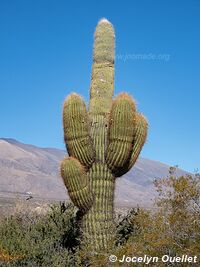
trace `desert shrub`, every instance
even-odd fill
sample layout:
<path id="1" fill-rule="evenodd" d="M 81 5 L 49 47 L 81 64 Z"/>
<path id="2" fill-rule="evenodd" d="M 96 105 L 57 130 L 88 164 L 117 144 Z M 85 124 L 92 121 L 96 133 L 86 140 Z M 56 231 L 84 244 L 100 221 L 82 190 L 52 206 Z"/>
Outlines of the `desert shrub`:
<path id="1" fill-rule="evenodd" d="M 0 250 L 1 248 L 0 260 L 2 260 L 2 264 L 0 266 L 5 266 L 5 262 L 7 262 L 7 266 L 32 266 L 30 267 L 39 266 L 43 267 L 66 266 L 75 266 L 76 254 L 76 247 L 78 247 L 79 241 L 79 231 L 78 222 L 76 216 L 76 209 L 71 204 L 59 203 L 61 204 L 51 206 L 51 210 L 46 215 L 40 216 L 33 214 L 27 215 L 25 221 L 23 213 L 22 217 L 20 214 L 13 216 L 4 219 L 0 226 Z"/>
<path id="2" fill-rule="evenodd" d="M 116 245 L 119 246 L 124 244 L 128 241 L 131 236 L 136 235 L 138 234 L 138 230 L 139 230 L 136 223 L 135 222 L 140 210 L 139 208 L 132 208 L 127 214 L 123 216 L 119 216 L 119 217 L 116 223 Z"/>
<path id="3" fill-rule="evenodd" d="M 114 244 L 110 248 L 109 252 L 103 251 L 91 255 L 91 248 L 87 247 L 79 247 L 79 241 L 81 234 L 79 228 L 79 220 L 76 209 L 73 205 L 62 203 L 52 206 L 50 211 L 44 215 L 24 215 L 16 214 L 6 218 L 0 224 L 0 266 L 15 267 L 73 267 L 80 266 L 84 267 L 91 266 L 97 267 L 124 266 L 117 263 L 111 264 L 107 258 L 112 254 L 120 258 L 124 255 L 129 255 L 142 256 L 146 255 L 155 256 L 160 258 L 164 255 L 176 256 L 185 255 L 200 256 L 200 175 L 187 175 L 176 177 L 174 169 L 170 169 L 169 176 L 159 180 L 156 180 L 154 184 L 158 194 L 155 204 L 156 209 L 151 210 L 147 210 L 140 208 L 130 210 L 127 214 L 116 219 L 116 238 Z M 126 266 L 146 266 L 146 264 L 140 264 L 126 263 Z M 157 262 L 153 266 L 166 266 L 163 262 Z M 181 266 L 179 265 L 173 264 L 172 266 Z"/>
<path id="4" fill-rule="evenodd" d="M 124 223 L 125 229 L 122 231 L 131 233 L 129 229 L 136 229 L 126 240 L 116 251 L 114 254 L 120 257 L 123 255 L 135 255 L 139 256 L 148 255 L 155 256 L 160 258 L 164 255 L 177 256 L 188 255 L 200 257 L 200 174 L 190 175 L 176 176 L 176 169 L 170 168 L 168 176 L 162 179 L 156 180 L 154 184 L 158 194 L 155 204 L 156 209 L 153 211 L 148 211 L 143 209 L 139 209 L 133 221 L 128 219 L 129 223 Z M 154 264 L 154 266 L 167 266 L 163 263 L 159 262 Z M 188 266 L 188 263 L 182 263 L 182 266 Z M 173 266 L 180 266 L 175 263 Z M 126 266 L 135 266 L 132 264 Z M 131 227 L 130 223 L 134 223 Z"/>

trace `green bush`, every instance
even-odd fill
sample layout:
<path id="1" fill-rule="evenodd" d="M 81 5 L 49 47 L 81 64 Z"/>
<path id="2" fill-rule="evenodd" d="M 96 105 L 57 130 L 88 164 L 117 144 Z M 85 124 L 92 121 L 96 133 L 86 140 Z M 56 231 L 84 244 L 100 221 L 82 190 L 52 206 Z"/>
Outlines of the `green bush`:
<path id="1" fill-rule="evenodd" d="M 11 267 L 18 266 L 28 266 L 33 267 L 38 266 L 45 267 L 76 266 L 76 262 L 78 262 L 78 258 L 76 258 L 76 248 L 78 248 L 79 242 L 79 232 L 78 221 L 76 215 L 76 208 L 70 204 L 60 203 L 61 204 L 51 206 L 51 210 L 45 215 L 41 216 L 34 214 L 24 216 L 24 214 L 20 214 L 6 218 L 2 222 L 0 226 L 0 248 L 4 256 L 5 260 L 0 263 L 0 266 L 7 266 Z"/>
<path id="2" fill-rule="evenodd" d="M 127 215 L 123 216 L 120 216 L 118 222 L 117 220 L 116 235 L 116 245 L 119 246 L 124 244 L 128 241 L 130 237 L 137 234 L 139 229 L 136 224 L 135 221 L 140 211 L 140 209 L 138 208 L 136 209 L 134 208 L 130 210 Z"/>
<path id="3" fill-rule="evenodd" d="M 109 262 L 108 257 L 113 254 L 120 258 L 124 255 L 128 255 L 142 256 L 147 255 L 161 257 L 166 254 L 173 256 L 180 256 L 184 254 L 200 256 L 200 175 L 193 176 L 189 175 L 177 177 L 171 169 L 169 176 L 160 180 L 155 181 L 155 186 L 158 193 L 158 198 L 156 202 L 156 209 L 149 211 L 139 208 L 130 210 L 127 215 L 121 216 L 115 219 L 116 229 L 115 245 L 108 251 L 99 251 L 95 255 L 89 247 L 83 247 L 79 241 L 82 237 L 79 229 L 80 217 L 75 207 L 71 204 L 60 203 L 51 207 L 50 211 L 43 215 L 29 214 L 27 211 L 25 214 L 19 213 L 6 218 L 0 223 L 0 266 L 5 267 L 85 267 L 100 267 L 121 266 L 117 263 L 113 264 Z M 158 262 L 153 266 L 166 266 L 164 263 Z M 126 263 L 126 266 L 136 266 L 132 263 Z M 137 266 L 147 266 L 142 264 Z M 181 266 L 188 266 L 183 264 Z"/>

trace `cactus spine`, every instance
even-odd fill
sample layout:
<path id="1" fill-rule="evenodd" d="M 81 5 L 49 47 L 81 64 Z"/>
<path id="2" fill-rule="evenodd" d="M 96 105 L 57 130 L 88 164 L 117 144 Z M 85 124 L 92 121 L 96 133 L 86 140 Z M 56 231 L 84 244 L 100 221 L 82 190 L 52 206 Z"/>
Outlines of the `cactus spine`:
<path id="1" fill-rule="evenodd" d="M 61 175 L 68 190 L 69 195 L 74 204 L 79 208 L 82 215 L 82 221 L 81 225 L 83 232 L 83 238 L 94 250 L 107 249 L 114 235 L 113 206 L 115 183 L 115 178 L 119 177 L 125 173 L 133 166 L 139 155 L 147 136 L 147 122 L 143 115 L 137 113 L 134 101 L 131 96 L 125 93 L 120 94 L 113 102 L 114 76 L 114 61 L 115 39 L 114 30 L 112 24 L 104 18 L 98 24 L 96 29 L 94 45 L 92 74 L 90 94 L 90 102 L 88 112 L 81 97 L 76 94 L 72 94 L 64 101 L 63 116 L 64 138 L 69 155 L 61 164 Z"/>

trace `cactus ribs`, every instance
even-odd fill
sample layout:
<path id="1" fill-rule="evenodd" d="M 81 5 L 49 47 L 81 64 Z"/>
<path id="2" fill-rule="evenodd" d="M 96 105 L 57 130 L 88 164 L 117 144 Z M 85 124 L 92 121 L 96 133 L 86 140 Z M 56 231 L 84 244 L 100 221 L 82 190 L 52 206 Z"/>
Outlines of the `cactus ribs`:
<path id="1" fill-rule="evenodd" d="M 115 179 L 121 176 L 129 170 L 134 164 L 137 159 L 146 139 L 148 126 L 145 117 L 137 112 L 134 101 L 128 94 L 122 93 L 113 100 L 114 80 L 114 62 L 115 36 L 113 27 L 111 23 L 103 18 L 97 25 L 95 35 L 92 74 L 90 94 L 90 101 L 88 111 L 81 97 L 74 93 L 67 97 L 64 103 L 63 114 L 64 137 L 69 157 L 64 159 L 61 164 L 61 174 L 72 202 L 79 208 L 82 213 L 81 227 L 83 234 L 83 242 L 87 242 L 94 250 L 108 249 L 114 238 L 114 209 L 113 205 L 114 199 Z"/>

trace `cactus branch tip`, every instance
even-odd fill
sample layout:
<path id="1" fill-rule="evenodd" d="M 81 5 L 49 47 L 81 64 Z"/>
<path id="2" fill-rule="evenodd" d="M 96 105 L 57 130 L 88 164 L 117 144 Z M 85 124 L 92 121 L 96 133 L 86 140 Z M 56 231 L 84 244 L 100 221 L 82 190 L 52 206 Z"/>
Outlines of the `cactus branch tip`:
<path id="1" fill-rule="evenodd" d="M 111 24 L 111 22 L 105 18 L 104 17 L 100 19 L 98 23 L 98 24 L 102 23 L 106 23 Z"/>
<path id="2" fill-rule="evenodd" d="M 129 99 L 133 100 L 132 96 L 129 94 L 125 92 L 121 92 L 117 97 L 116 95 L 116 99 L 119 98 L 124 99 L 126 99 L 131 100 Z"/>
<path id="3" fill-rule="evenodd" d="M 138 111 L 138 119 L 140 117 L 146 124 L 148 129 L 148 123 L 149 125 L 148 120 L 144 114 L 143 113 L 139 113 Z"/>
<path id="4" fill-rule="evenodd" d="M 81 101 L 82 103 L 83 99 L 82 96 L 78 95 L 80 94 L 74 93 L 72 93 L 66 97 L 63 104 L 64 108 L 66 104 L 67 106 L 69 102 L 69 101 L 74 100 L 77 102 L 77 101 L 80 102 Z"/>

